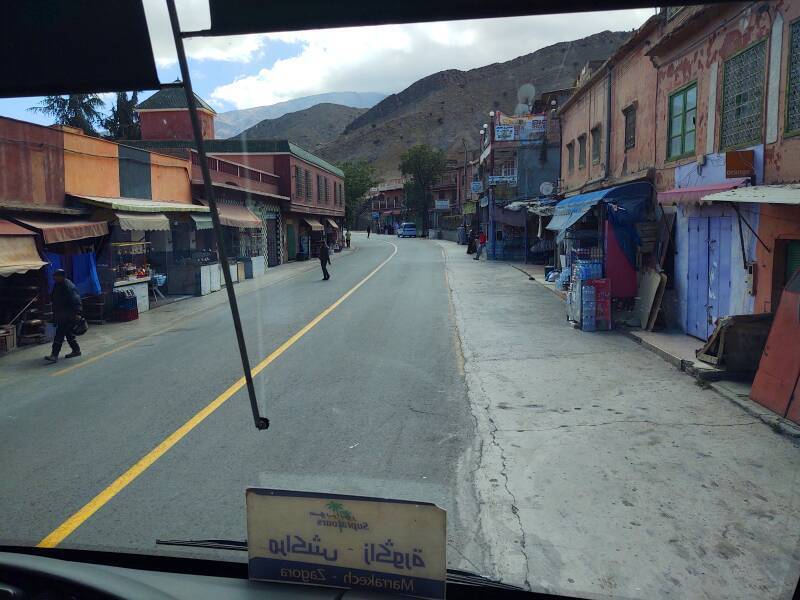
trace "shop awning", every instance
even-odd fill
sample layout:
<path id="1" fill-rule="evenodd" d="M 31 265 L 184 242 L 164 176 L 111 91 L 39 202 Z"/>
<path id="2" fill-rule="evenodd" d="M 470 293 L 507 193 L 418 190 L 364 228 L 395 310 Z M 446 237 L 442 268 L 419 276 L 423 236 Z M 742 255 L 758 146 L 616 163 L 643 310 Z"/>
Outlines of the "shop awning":
<path id="1" fill-rule="evenodd" d="M 0 220 L 0 277 L 5 277 L 19 273 L 24 273 L 31 270 L 37 270 L 48 264 L 40 257 L 35 240 L 35 233 L 14 223 L 4 220 Z"/>
<path id="2" fill-rule="evenodd" d="M 14 218 L 14 222 L 41 235 L 45 244 L 64 242 L 103 236 L 109 233 L 107 221 L 92 221 L 84 219 L 64 218 L 49 215 L 32 217 Z"/>
<path id="3" fill-rule="evenodd" d="M 209 230 L 213 229 L 213 223 L 212 219 L 210 215 L 202 214 L 190 214 L 191 218 L 194 222 L 195 228 L 197 230 Z"/>
<path id="4" fill-rule="evenodd" d="M 660 204 L 665 204 L 670 205 L 676 203 L 700 202 L 707 196 L 716 193 L 734 189 L 743 186 L 748 182 L 749 178 L 736 178 L 727 180 L 723 182 L 691 187 L 676 188 L 658 193 L 657 199 Z"/>
<path id="5" fill-rule="evenodd" d="M 339 227 L 337 223 L 332 219 L 328 218 L 327 221 L 330 226 L 335 229 L 339 229 Z"/>
<path id="6" fill-rule="evenodd" d="M 135 213 L 117 212 L 116 214 L 120 228 L 126 231 L 170 231 L 170 220 L 163 214 L 149 214 Z"/>
<path id="7" fill-rule="evenodd" d="M 304 221 L 311 227 L 312 231 L 323 231 L 324 229 L 323 225 L 318 221 L 312 218 L 307 217 L 303 217 L 303 221 Z"/>
<path id="8" fill-rule="evenodd" d="M 725 191 L 707 195 L 702 198 L 704 201 L 721 202 L 764 203 L 790 205 L 800 205 L 800 184 L 786 184 L 784 185 L 777 185 L 755 186 L 736 188 Z"/>
<path id="9" fill-rule="evenodd" d="M 217 202 L 217 207 L 220 223 L 225 226 L 240 228 L 250 229 L 261 228 L 261 219 L 243 205 L 226 204 Z M 204 200 L 199 200 L 205 205 L 208 203 Z"/>
<path id="10" fill-rule="evenodd" d="M 157 201 L 145 199 L 129 198 L 112 198 L 85 196 L 72 196 L 85 204 L 87 204 L 117 211 L 144 213 L 177 212 L 189 212 L 206 213 L 210 210 L 205 206 L 195 204 L 176 202 Z"/>
<path id="11" fill-rule="evenodd" d="M 652 187 L 649 182 L 635 182 L 573 196 L 558 203 L 554 210 L 554 216 L 547 225 L 547 229 L 558 231 L 557 240 L 560 241 L 564 238 L 566 230 L 577 222 L 596 205 L 601 202 L 618 203 L 638 200 L 650 197 Z"/>

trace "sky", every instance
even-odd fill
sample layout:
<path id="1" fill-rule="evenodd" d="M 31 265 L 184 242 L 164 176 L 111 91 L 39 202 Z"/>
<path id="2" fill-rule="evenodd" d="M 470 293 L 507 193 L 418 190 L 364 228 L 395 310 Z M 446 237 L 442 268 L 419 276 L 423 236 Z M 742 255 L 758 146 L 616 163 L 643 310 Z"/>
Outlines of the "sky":
<path id="1" fill-rule="evenodd" d="M 654 9 L 633 10 L 402 25 L 391 25 L 214 38 L 202 37 L 187 41 L 190 70 L 195 91 L 219 112 L 265 105 L 319 93 L 348 91 L 393 93 L 401 91 L 420 78 L 445 69 L 465 70 L 512 59 L 557 42 L 573 40 L 606 30 L 627 31 L 635 29 L 654 13 Z M 178 78 L 177 60 L 163 0 L 144 0 L 152 44 L 161 82 L 170 82 Z M 203 29 L 209 25 L 207 2 L 203 0 L 177 0 L 182 31 Z M 46 124 L 51 122 L 49 118 L 26 110 L 39 102 L 39 98 L 0 99 L 0 115 Z M 114 94 L 102 96 L 109 107 Z M 139 94 L 141 99 L 153 92 Z"/>

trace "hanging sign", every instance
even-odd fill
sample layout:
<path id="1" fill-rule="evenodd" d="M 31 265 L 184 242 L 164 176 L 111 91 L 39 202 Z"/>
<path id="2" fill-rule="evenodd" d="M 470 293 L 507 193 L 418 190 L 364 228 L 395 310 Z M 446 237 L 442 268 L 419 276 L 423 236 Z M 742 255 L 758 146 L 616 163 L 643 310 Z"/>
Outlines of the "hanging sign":
<path id="1" fill-rule="evenodd" d="M 754 176 L 754 167 L 755 159 L 753 150 L 734 150 L 725 153 L 725 177 L 729 179 L 732 178 L 749 177 Z"/>
<path id="2" fill-rule="evenodd" d="M 483 182 L 479 180 L 476 180 L 471 182 L 471 192 L 476 193 L 481 193 L 483 190 Z"/>
<path id="3" fill-rule="evenodd" d="M 246 489 L 247 530 L 250 579 L 308 584 L 341 588 L 355 588 L 381 592 L 393 592 L 415 597 L 438 599 L 445 597 L 446 562 L 446 512 L 431 503 L 255 488 Z"/>
<path id="4" fill-rule="evenodd" d="M 515 130 L 514 126 L 510 125 L 499 125 L 495 127 L 495 141 L 513 141 L 515 136 Z"/>
<path id="5" fill-rule="evenodd" d="M 450 206 L 450 202 L 446 199 L 442 200 L 440 199 L 436 199 L 435 202 L 435 210 L 449 210 Z"/>
<path id="6" fill-rule="evenodd" d="M 497 175 L 495 176 L 488 176 L 488 183 L 490 186 L 502 184 L 505 184 L 513 187 L 517 185 L 517 175 Z"/>

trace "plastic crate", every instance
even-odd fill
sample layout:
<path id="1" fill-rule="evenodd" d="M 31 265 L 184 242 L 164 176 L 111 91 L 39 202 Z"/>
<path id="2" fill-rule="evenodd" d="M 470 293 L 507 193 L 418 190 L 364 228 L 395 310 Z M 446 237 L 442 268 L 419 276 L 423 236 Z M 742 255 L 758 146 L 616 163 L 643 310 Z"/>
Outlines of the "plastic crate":
<path id="1" fill-rule="evenodd" d="M 0 354 L 2 354 L 10 352 L 16 348 L 16 327 L 13 325 L 4 325 L 0 327 Z"/>

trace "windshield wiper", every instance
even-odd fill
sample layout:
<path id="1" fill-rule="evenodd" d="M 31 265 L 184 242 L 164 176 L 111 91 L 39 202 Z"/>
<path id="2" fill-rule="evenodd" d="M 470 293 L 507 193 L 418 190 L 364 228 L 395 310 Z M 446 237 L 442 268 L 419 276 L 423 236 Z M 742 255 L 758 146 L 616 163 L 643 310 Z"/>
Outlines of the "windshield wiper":
<path id="1" fill-rule="evenodd" d="M 212 539 L 186 540 L 161 540 L 157 539 L 155 544 L 160 545 L 195 547 L 230 550 L 241 551 L 247 551 L 247 541 Z"/>
<path id="2" fill-rule="evenodd" d="M 521 587 L 500 582 L 472 572 L 454 569 L 447 569 L 447 581 L 458 584 L 479 586 L 514 591 L 527 591 Z M 212 539 L 182 540 L 161 540 L 157 539 L 155 544 L 160 545 L 180 546 L 241 551 L 247 551 L 247 542 L 236 540 Z"/>

